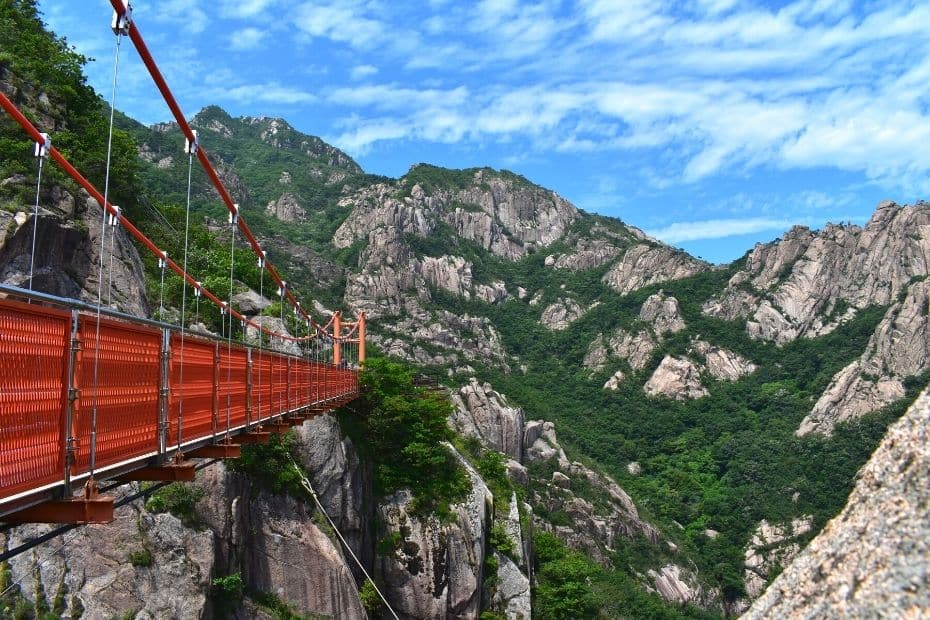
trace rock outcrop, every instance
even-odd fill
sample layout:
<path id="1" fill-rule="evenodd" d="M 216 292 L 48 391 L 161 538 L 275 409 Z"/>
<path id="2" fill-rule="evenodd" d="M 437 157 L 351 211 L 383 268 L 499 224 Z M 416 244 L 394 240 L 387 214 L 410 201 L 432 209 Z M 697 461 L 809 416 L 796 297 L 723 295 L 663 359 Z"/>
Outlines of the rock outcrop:
<path id="1" fill-rule="evenodd" d="M 757 367 L 754 363 L 733 352 L 710 344 L 701 340 L 697 340 L 692 345 L 691 349 L 693 353 L 703 356 L 706 369 L 711 376 L 719 380 L 735 381 L 742 377 L 755 371 Z"/>
<path id="2" fill-rule="evenodd" d="M 927 312 L 930 301 L 930 282 L 924 280 L 911 284 L 903 300 L 893 305 L 887 312 L 871 337 L 863 355 L 838 373 L 798 429 L 798 435 L 814 432 L 830 434 L 837 423 L 864 415 L 904 397 L 905 391 L 903 380 L 930 369 L 930 317 Z"/>
<path id="3" fill-rule="evenodd" d="M 145 280 L 139 255 L 122 227 L 107 227 L 101 231 L 102 209 L 96 201 L 83 192 L 76 197 L 59 187 L 50 187 L 40 202 L 53 205 L 51 210 L 40 209 L 37 226 L 34 216 L 23 212 L 7 221 L 0 247 L 0 282 L 28 288 L 33 229 L 36 225 L 36 250 L 33 269 L 33 289 L 58 296 L 78 299 L 96 303 L 98 294 L 100 254 L 104 254 L 101 296 L 104 304 L 126 313 L 138 316 L 150 316 L 151 310 L 147 300 Z"/>
<path id="4" fill-rule="evenodd" d="M 694 259 L 685 253 L 666 246 L 640 243 L 629 248 L 620 259 L 603 278 L 604 282 L 619 293 L 625 294 L 650 285 L 691 276 L 708 268 L 707 264 Z"/>
<path id="5" fill-rule="evenodd" d="M 551 266 L 557 269 L 564 269 L 572 271 L 578 271 L 596 268 L 608 263 L 620 254 L 622 249 L 607 239 L 592 239 L 582 238 L 576 243 L 573 254 L 552 255 Z M 546 265 L 551 264 L 547 256 Z"/>
<path id="6" fill-rule="evenodd" d="M 142 617 L 202 618 L 212 607 L 208 595 L 215 568 L 213 532 L 209 531 L 198 532 L 183 526 L 177 518 L 167 514 L 150 514 L 135 503 L 115 510 L 112 524 L 85 526 L 65 534 L 50 546 L 17 556 L 9 561 L 12 582 L 20 584 L 11 594 L 29 600 L 33 609 L 39 596 L 47 609 L 58 606 L 57 614 L 73 617 L 96 618 L 122 617 L 127 614 Z M 6 549 L 52 529 L 45 525 L 19 527 L 3 536 Z"/>
<path id="7" fill-rule="evenodd" d="M 286 191 L 277 200 L 269 202 L 266 207 L 266 212 L 270 215 L 282 221 L 291 223 L 298 222 L 302 222 L 306 220 L 306 211 L 300 203 L 299 199 L 292 193 Z"/>
<path id="8" fill-rule="evenodd" d="M 678 300 L 674 297 L 665 295 L 661 290 L 660 292 L 649 296 L 643 304 L 640 311 L 640 319 L 651 324 L 654 333 L 659 336 L 671 333 L 676 333 L 685 329 L 686 325 L 682 316 Z"/>
<path id="9" fill-rule="evenodd" d="M 392 555 L 378 557 L 376 564 L 377 577 L 385 586 L 392 607 L 405 617 L 422 618 L 478 618 L 482 596 L 483 562 L 486 545 L 486 527 L 493 498 L 480 476 L 462 459 L 471 479 L 472 490 L 465 502 L 451 506 L 455 518 L 446 524 L 435 517 L 423 517 L 412 513 L 410 492 L 397 492 L 378 507 L 378 514 L 387 536 L 399 540 Z"/>
<path id="10" fill-rule="evenodd" d="M 546 307 L 543 312 L 540 319 L 540 323 L 549 329 L 554 330 L 563 330 L 568 328 L 570 324 L 579 318 L 584 314 L 584 310 L 575 300 L 568 298 L 560 298 L 560 299 Z"/>
<path id="11" fill-rule="evenodd" d="M 924 618 L 930 609 L 930 572 L 926 561 L 930 554 L 930 413 L 930 395 L 925 391 L 898 422 L 894 424 L 859 475 L 846 507 L 814 539 L 810 544 L 775 580 L 744 616 L 748 619 L 775 618 L 876 617 Z"/>
<path id="12" fill-rule="evenodd" d="M 708 395 L 708 391 L 703 386 L 700 379 L 700 371 L 697 365 L 689 359 L 667 355 L 656 369 L 643 388 L 646 394 L 652 397 L 663 396 L 677 400 L 684 400 L 698 398 Z"/>
<path id="13" fill-rule="evenodd" d="M 815 233 L 803 227 L 794 227 L 775 243 L 757 245 L 748 257 L 744 268 L 731 278 L 727 290 L 704 306 L 705 313 L 724 318 L 747 318 L 747 332 L 751 337 L 783 344 L 798 337 L 812 337 L 827 333 L 865 307 L 892 303 L 914 278 L 926 276 L 930 271 L 930 204 L 923 202 L 903 208 L 891 202 L 882 202 L 864 228 L 851 225 L 830 225 Z"/>
<path id="14" fill-rule="evenodd" d="M 759 596 L 772 573 L 788 565 L 800 552 L 804 542 L 803 537 L 809 533 L 813 526 L 813 517 L 794 518 L 790 523 L 773 525 L 764 520 L 760 522 L 745 549 L 744 580 L 747 595 L 751 601 Z"/>
<path id="15" fill-rule="evenodd" d="M 453 427 L 462 435 L 478 437 L 488 448 L 504 453 L 516 461 L 522 461 L 523 451 L 524 416 L 522 409 L 509 406 L 505 397 L 497 392 L 487 383 L 482 384 L 472 377 L 469 382 L 452 395 L 453 411 L 450 421 Z"/>

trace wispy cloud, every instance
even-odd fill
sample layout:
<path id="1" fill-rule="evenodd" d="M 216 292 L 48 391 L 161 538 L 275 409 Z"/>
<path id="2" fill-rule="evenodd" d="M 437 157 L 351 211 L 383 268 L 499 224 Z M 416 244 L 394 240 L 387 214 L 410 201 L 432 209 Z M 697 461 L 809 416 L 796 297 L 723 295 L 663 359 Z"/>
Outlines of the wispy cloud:
<path id="1" fill-rule="evenodd" d="M 651 236 L 670 244 L 677 244 L 682 242 L 723 238 L 769 231 L 780 231 L 789 228 L 793 223 L 787 219 L 757 218 L 746 218 L 744 219 L 718 219 L 698 221 L 676 222 L 662 228 L 645 231 Z"/>
<path id="2" fill-rule="evenodd" d="M 266 32 L 257 28 L 252 27 L 248 27 L 233 32 L 230 36 L 230 47 L 235 50 L 249 50 L 254 49 L 260 46 L 266 37 Z"/>

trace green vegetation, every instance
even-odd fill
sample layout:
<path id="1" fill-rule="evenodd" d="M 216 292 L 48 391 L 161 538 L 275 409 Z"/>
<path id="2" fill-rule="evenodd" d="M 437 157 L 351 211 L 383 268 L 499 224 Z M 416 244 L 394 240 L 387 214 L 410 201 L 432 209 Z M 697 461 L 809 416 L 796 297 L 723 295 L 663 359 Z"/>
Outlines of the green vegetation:
<path id="1" fill-rule="evenodd" d="M 365 610 L 370 614 L 377 614 L 383 606 L 383 602 L 380 597 L 374 585 L 371 581 L 366 579 L 359 591 L 360 600 Z"/>
<path id="2" fill-rule="evenodd" d="M 154 491 L 145 504 L 145 508 L 152 513 L 161 513 L 166 512 L 173 515 L 189 526 L 197 526 L 200 522 L 200 518 L 196 511 L 196 504 L 204 495 L 203 489 L 193 484 L 187 484 L 179 482 L 174 482 Z"/>
<path id="3" fill-rule="evenodd" d="M 129 557 L 130 562 L 133 567 L 142 568 L 151 566 L 153 562 L 153 558 L 151 552 L 148 548 L 141 549 L 143 550 L 130 552 Z"/>
<path id="4" fill-rule="evenodd" d="M 342 428 L 353 440 L 361 453 L 374 464 L 376 491 L 385 496 L 403 488 L 412 490 L 416 510 L 426 513 L 434 512 L 441 517 L 449 516 L 449 505 L 465 498 L 470 489 L 470 480 L 446 443 L 454 437 L 446 422 L 452 409 L 448 397 L 443 393 L 414 385 L 414 369 L 385 358 L 375 357 L 368 360 L 360 376 L 362 397 L 337 413 Z"/>
<path id="5" fill-rule="evenodd" d="M 303 489 L 300 476 L 292 464 L 300 462 L 296 444 L 297 440 L 292 430 L 285 434 L 272 434 L 268 443 L 243 446 L 240 458 L 228 462 L 227 466 L 230 470 L 247 475 L 261 487 L 275 493 L 286 493 L 303 500 L 307 494 Z"/>

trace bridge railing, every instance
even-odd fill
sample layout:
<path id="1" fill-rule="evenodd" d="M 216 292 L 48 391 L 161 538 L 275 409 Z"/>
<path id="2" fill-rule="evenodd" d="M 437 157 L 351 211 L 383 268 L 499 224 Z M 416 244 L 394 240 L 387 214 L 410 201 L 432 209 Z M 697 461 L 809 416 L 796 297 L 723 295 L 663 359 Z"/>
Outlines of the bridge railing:
<path id="1" fill-rule="evenodd" d="M 188 332 L 182 334 L 179 327 L 102 309 L 99 318 L 93 305 L 0 285 L 0 322 L 0 516 L 33 502 L 55 496 L 65 496 L 91 476 L 102 480 L 140 467 L 162 463 L 179 453 L 235 436 L 272 419 L 351 400 L 358 391 L 358 359 L 346 359 L 354 348 L 349 339 L 334 339 L 325 346 L 343 345 L 339 365 Z"/>

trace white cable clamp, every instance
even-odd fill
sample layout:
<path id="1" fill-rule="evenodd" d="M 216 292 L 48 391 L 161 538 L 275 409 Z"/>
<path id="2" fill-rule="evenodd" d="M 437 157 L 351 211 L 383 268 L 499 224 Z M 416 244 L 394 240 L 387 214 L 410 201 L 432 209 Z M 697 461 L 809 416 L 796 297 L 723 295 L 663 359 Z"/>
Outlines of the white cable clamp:
<path id="1" fill-rule="evenodd" d="M 300 311 L 300 302 L 298 301 L 295 306 L 294 305 L 293 311 L 295 315 L 298 315 Z"/>
<path id="2" fill-rule="evenodd" d="M 185 154 L 194 155 L 198 153 L 199 147 L 199 141 L 198 134 L 197 130 L 192 130 L 193 142 L 185 137 L 185 145 L 184 150 Z"/>
<path id="3" fill-rule="evenodd" d="M 266 258 L 266 254 L 265 251 L 261 250 L 259 252 L 258 265 L 259 269 L 264 269 L 265 265 Z"/>
<path id="4" fill-rule="evenodd" d="M 220 311 L 221 309 L 221 315 L 225 316 L 227 312 L 228 308 L 228 304 L 225 302 L 221 302 Z"/>
<path id="5" fill-rule="evenodd" d="M 238 224 L 239 218 L 239 204 L 234 202 L 233 206 L 233 210 L 229 212 L 228 217 L 228 222 L 234 226 Z"/>
<path id="6" fill-rule="evenodd" d="M 159 269 L 164 270 L 167 264 L 167 257 L 168 255 L 166 251 L 162 251 L 162 256 L 159 258 L 158 263 Z"/>
<path id="7" fill-rule="evenodd" d="M 126 2 L 124 12 L 121 16 L 115 9 L 111 22 L 111 28 L 114 34 L 128 36 L 132 20 L 132 7 L 130 2 Z"/>
<path id="8" fill-rule="evenodd" d="M 287 289 L 287 283 L 284 281 L 282 281 L 282 285 L 277 289 L 277 293 L 279 297 L 284 297 L 285 294 Z"/>
<path id="9" fill-rule="evenodd" d="M 121 213 L 121 208 L 116 205 L 111 205 L 114 212 L 112 213 L 108 213 L 108 224 L 115 227 L 119 224 Z"/>
<path id="10" fill-rule="evenodd" d="M 194 296 L 198 298 L 201 297 L 202 293 L 202 283 L 198 281 L 195 284 Z"/>
<path id="11" fill-rule="evenodd" d="M 35 158 L 47 158 L 50 152 L 52 144 L 49 134 L 45 133 L 41 133 L 43 140 L 35 143 L 34 154 Z"/>

